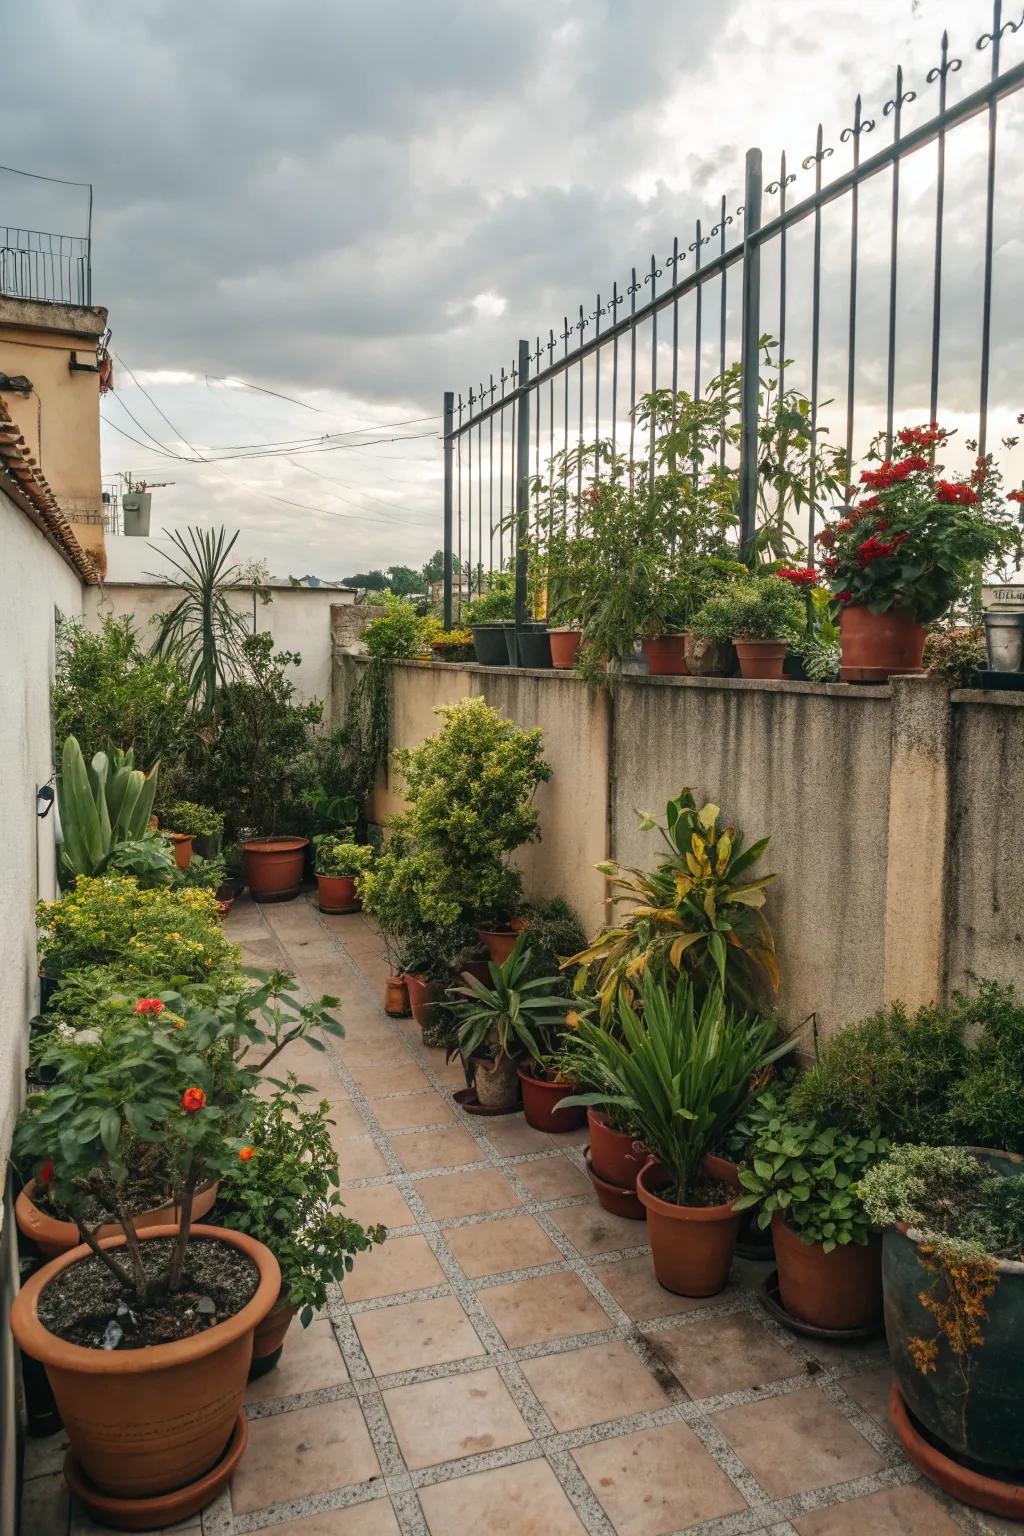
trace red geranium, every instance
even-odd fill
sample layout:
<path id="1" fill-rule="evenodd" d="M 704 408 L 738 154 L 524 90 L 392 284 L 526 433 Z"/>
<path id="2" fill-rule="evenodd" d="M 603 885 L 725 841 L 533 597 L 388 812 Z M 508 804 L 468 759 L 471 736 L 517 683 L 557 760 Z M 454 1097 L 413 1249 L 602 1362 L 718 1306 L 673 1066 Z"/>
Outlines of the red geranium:
<path id="1" fill-rule="evenodd" d="M 853 599 L 853 593 L 849 590 L 843 590 L 837 594 L 837 601 L 842 604 L 847 604 Z"/>
<path id="2" fill-rule="evenodd" d="M 825 526 L 815 536 L 815 541 L 821 544 L 824 548 L 828 549 L 832 547 L 835 541 L 835 529 L 830 526 Z"/>
<path id="3" fill-rule="evenodd" d="M 137 1015 L 152 1016 L 157 1016 L 164 1011 L 165 1005 L 159 998 L 142 998 L 135 1003 L 134 1011 Z"/>
<path id="4" fill-rule="evenodd" d="M 1016 490 L 1009 493 L 1007 499 L 1020 504 L 1024 504 L 1024 490 Z"/>
<path id="5" fill-rule="evenodd" d="M 777 576 L 789 582 L 794 586 L 804 588 L 816 585 L 818 578 L 818 573 L 812 565 L 804 568 L 794 568 L 780 567 L 777 572 Z"/>
<path id="6" fill-rule="evenodd" d="M 979 499 L 977 492 L 968 485 L 961 482 L 953 482 L 941 479 L 936 482 L 935 491 L 937 500 L 944 503 L 966 506 L 976 504 Z"/>
<path id="7" fill-rule="evenodd" d="M 904 446 L 909 446 L 921 448 L 930 448 L 942 442 L 948 434 L 944 429 L 940 428 L 937 422 L 933 421 L 926 427 L 907 428 L 900 431 L 898 435 L 899 442 Z"/>
<path id="8" fill-rule="evenodd" d="M 41 1167 L 39 1171 L 39 1177 L 41 1182 L 44 1186 L 49 1187 L 53 1180 L 55 1170 L 54 1165 L 52 1160 L 47 1160 Z"/>
<path id="9" fill-rule="evenodd" d="M 181 1105 L 187 1113 L 194 1114 L 203 1108 L 207 1103 L 205 1092 L 199 1087 L 193 1086 L 186 1089 L 181 1098 Z"/>
<path id="10" fill-rule="evenodd" d="M 834 572 L 837 568 L 839 563 L 838 559 L 834 558 L 826 558 L 823 563 L 826 571 L 830 574 Z"/>

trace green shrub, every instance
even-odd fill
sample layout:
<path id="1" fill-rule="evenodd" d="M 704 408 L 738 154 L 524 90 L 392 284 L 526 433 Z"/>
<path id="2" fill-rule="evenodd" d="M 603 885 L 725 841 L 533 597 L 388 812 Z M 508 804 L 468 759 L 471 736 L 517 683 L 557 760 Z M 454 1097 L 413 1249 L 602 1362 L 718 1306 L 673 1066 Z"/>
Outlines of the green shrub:
<path id="1" fill-rule="evenodd" d="M 509 572 L 496 572 L 491 575 L 489 589 L 475 598 L 463 608 L 460 622 L 466 626 L 470 626 L 512 621 L 515 617 L 515 577 Z"/>
<path id="2" fill-rule="evenodd" d="M 889 1145 L 875 1128 L 867 1135 L 790 1118 L 785 1108 L 758 1128 L 738 1173 L 743 1192 L 734 1207 L 740 1211 L 757 1207 L 757 1225 L 766 1230 L 776 1214 L 807 1243 L 821 1245 L 826 1253 L 851 1243 L 868 1244 L 871 1224 L 854 1186 L 868 1168 L 888 1151 Z"/>
<path id="3" fill-rule="evenodd" d="M 1024 1250 L 1024 1176 L 998 1174 L 965 1148 L 906 1145 L 893 1148 L 886 1159 L 865 1175 L 857 1191 L 871 1222 L 883 1228 L 904 1224 L 924 1234 L 946 1263 L 973 1257 L 1020 1259 Z"/>
<path id="4" fill-rule="evenodd" d="M 532 980 L 543 977 L 554 978 L 567 994 L 571 992 L 576 967 L 567 967 L 563 972 L 559 969 L 563 961 L 578 953 L 586 946 L 587 936 L 571 906 L 560 897 L 537 901 L 529 907 L 526 916 L 528 944 L 526 978 Z"/>
<path id="5" fill-rule="evenodd" d="M 329 877 L 360 877 L 369 870 L 373 859 L 373 848 L 368 845 L 362 845 L 330 835 L 323 835 L 315 839 L 315 870 L 317 874 Z"/>
<path id="6" fill-rule="evenodd" d="M 970 1047 L 964 1075 L 951 1088 L 948 1107 L 948 1140 L 1024 1154 L 1024 1008 L 1012 986 L 990 982 L 981 984 L 978 994 L 973 998 L 958 994 L 950 1015 Z"/>
<path id="7" fill-rule="evenodd" d="M 224 825 L 224 816 L 221 812 L 192 801 L 174 801 L 161 810 L 160 817 L 162 826 L 167 830 L 195 837 L 215 837 L 222 834 Z"/>
<path id="8" fill-rule="evenodd" d="M 396 601 L 388 607 L 387 612 L 374 618 L 363 633 L 362 639 L 369 655 L 382 659 L 409 659 L 416 656 L 424 646 L 421 623 L 412 605 L 406 602 Z"/>
<path id="9" fill-rule="evenodd" d="M 691 630 L 694 635 L 720 642 L 732 639 L 797 641 L 803 636 L 806 626 L 806 613 L 804 603 L 789 582 L 771 575 L 748 581 L 737 581 L 708 599 L 692 618 Z"/>

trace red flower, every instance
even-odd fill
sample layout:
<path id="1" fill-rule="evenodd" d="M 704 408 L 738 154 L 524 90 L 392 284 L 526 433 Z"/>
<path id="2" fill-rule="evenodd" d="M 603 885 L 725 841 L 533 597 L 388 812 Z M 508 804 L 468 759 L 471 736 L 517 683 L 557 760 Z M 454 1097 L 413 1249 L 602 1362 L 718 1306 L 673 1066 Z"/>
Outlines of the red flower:
<path id="1" fill-rule="evenodd" d="M 853 593 L 847 589 L 837 593 L 837 601 L 841 604 L 847 604 L 853 600 Z"/>
<path id="2" fill-rule="evenodd" d="M 817 584 L 817 572 L 813 566 L 803 568 L 792 568 L 780 567 L 776 574 L 796 587 L 808 587 Z"/>
<path id="3" fill-rule="evenodd" d="M 901 445 L 922 448 L 929 448 L 942 441 L 948 434 L 933 421 L 928 427 L 920 427 L 902 429 L 897 436 Z"/>
<path id="4" fill-rule="evenodd" d="M 939 480 L 936 484 L 935 491 L 937 499 L 943 503 L 959 505 L 972 505 L 978 502 L 978 495 L 971 487 L 964 483 Z"/>
<path id="5" fill-rule="evenodd" d="M 838 567 L 839 563 L 838 559 L 834 558 L 826 558 L 823 563 L 826 570 L 829 574 L 833 574 Z"/>
<path id="6" fill-rule="evenodd" d="M 54 1175 L 54 1165 L 52 1160 L 47 1160 L 41 1167 L 39 1171 L 39 1176 L 41 1183 L 48 1188 L 52 1182 Z"/>
<path id="7" fill-rule="evenodd" d="M 1016 490 L 1008 494 L 1008 500 L 1016 502 L 1020 504 L 1024 504 L 1024 490 Z"/>
<path id="8" fill-rule="evenodd" d="M 134 1012 L 138 1015 L 157 1016 L 164 1011 L 165 1005 L 159 998 L 141 998 L 135 1005 Z"/>
<path id="9" fill-rule="evenodd" d="M 906 479 L 912 472 L 927 471 L 929 467 L 928 460 L 918 455 L 914 455 L 903 459 L 892 466 L 892 481 L 900 481 Z"/>
<path id="10" fill-rule="evenodd" d="M 248 1162 L 254 1156 L 254 1148 L 251 1146 L 243 1146 L 238 1153 L 239 1160 L 243 1162 Z"/>
<path id="11" fill-rule="evenodd" d="M 860 515 L 877 507 L 879 503 L 878 496 L 872 496 L 862 501 L 859 506 L 858 513 Z"/>
<path id="12" fill-rule="evenodd" d="M 824 548 L 829 549 L 833 546 L 835 539 L 835 529 L 830 526 L 825 526 L 815 536 L 815 541 L 821 544 Z"/>
<path id="13" fill-rule="evenodd" d="M 853 525 L 852 520 L 848 517 L 844 517 L 837 525 L 838 531 L 844 532 L 849 530 Z"/>
<path id="14" fill-rule="evenodd" d="M 181 1098 L 181 1105 L 187 1113 L 194 1114 L 203 1108 L 206 1104 L 206 1094 L 201 1088 L 193 1086 L 186 1089 Z"/>

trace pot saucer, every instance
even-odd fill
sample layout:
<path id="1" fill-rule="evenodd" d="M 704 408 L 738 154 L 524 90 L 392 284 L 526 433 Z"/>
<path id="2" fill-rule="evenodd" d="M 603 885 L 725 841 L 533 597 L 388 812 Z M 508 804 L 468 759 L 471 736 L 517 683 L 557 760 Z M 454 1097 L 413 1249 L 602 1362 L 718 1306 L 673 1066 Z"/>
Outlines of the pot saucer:
<path id="1" fill-rule="evenodd" d="M 471 1114 L 486 1116 L 499 1116 L 520 1113 L 522 1105 L 518 1104 L 506 1108 L 502 1107 L 484 1105 L 480 1103 L 475 1088 L 466 1088 L 454 1091 L 453 1096 L 455 1103 L 462 1109 Z"/>
<path id="2" fill-rule="evenodd" d="M 634 1190 L 619 1187 L 600 1178 L 593 1169 L 589 1146 L 584 1149 L 585 1166 L 594 1188 L 599 1204 L 605 1209 L 618 1216 L 633 1220 L 646 1221 L 646 1211 Z"/>
<path id="3" fill-rule="evenodd" d="M 809 1338 L 836 1343 L 869 1341 L 881 1333 L 885 1323 L 881 1315 L 873 1322 L 857 1328 L 847 1329 L 829 1329 L 808 1323 L 798 1318 L 784 1307 L 781 1301 L 778 1284 L 778 1271 L 774 1268 L 758 1288 L 761 1302 L 772 1316 L 790 1331 Z"/>
<path id="4" fill-rule="evenodd" d="M 194 1482 L 165 1494 L 133 1498 L 112 1496 L 98 1490 L 82 1471 L 73 1452 L 69 1449 L 64 1462 L 64 1476 L 69 1488 L 97 1522 L 119 1530 L 146 1531 L 176 1524 L 207 1507 L 230 1479 L 247 1446 L 248 1426 L 244 1409 L 240 1409 L 232 1435 L 221 1457 L 208 1472 Z"/>
<path id="5" fill-rule="evenodd" d="M 948 1494 L 969 1505 L 1006 1518 L 1018 1520 L 1024 1519 L 1024 1484 L 1009 1482 L 970 1468 L 955 1460 L 924 1434 L 910 1414 L 897 1384 L 893 1382 L 890 1398 L 890 1417 L 904 1451 L 913 1464 L 931 1481 Z"/>

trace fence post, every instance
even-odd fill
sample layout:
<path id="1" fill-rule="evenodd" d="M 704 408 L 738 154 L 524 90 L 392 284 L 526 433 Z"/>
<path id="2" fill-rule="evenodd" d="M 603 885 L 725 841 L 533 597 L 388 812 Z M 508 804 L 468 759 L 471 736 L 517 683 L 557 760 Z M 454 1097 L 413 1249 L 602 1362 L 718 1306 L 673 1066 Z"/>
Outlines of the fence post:
<path id="1" fill-rule="evenodd" d="M 453 622 L 453 443 L 452 435 L 454 404 L 454 391 L 445 391 L 443 398 L 444 491 L 443 537 L 443 620 L 445 631 L 451 630 Z"/>
<path id="2" fill-rule="evenodd" d="M 515 619 L 517 628 L 524 625 L 527 619 L 527 586 L 529 517 L 529 468 L 530 412 L 528 383 L 529 379 L 529 341 L 520 340 L 518 351 L 518 395 L 516 465 L 516 549 L 515 572 Z"/>
<path id="3" fill-rule="evenodd" d="M 759 148 L 747 150 L 745 170 L 744 227 L 742 264 L 741 429 L 739 483 L 740 499 L 740 531 L 742 549 L 747 552 L 756 530 L 758 453 L 758 402 L 760 347 L 760 244 L 750 238 L 760 229 L 762 201 L 762 156 Z"/>

